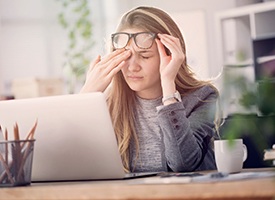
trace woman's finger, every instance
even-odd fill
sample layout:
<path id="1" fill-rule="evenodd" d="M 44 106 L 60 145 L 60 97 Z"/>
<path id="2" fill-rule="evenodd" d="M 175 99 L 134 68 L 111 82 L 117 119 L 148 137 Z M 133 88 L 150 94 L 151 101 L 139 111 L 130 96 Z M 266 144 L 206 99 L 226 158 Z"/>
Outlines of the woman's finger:
<path id="1" fill-rule="evenodd" d="M 108 73 L 107 78 L 110 79 L 116 74 L 124 67 L 125 63 L 125 61 L 123 61 L 120 63 L 115 67 Z"/>
<path id="2" fill-rule="evenodd" d="M 180 53 L 182 52 L 180 43 L 179 39 L 169 35 L 159 34 L 159 35 L 160 40 L 163 44 L 167 48 L 172 52 L 173 51 L 175 53 Z"/>
<path id="3" fill-rule="evenodd" d="M 130 54 L 131 56 L 131 51 L 127 50 L 123 51 L 125 52 L 121 52 L 121 53 L 105 62 L 106 67 L 107 65 L 106 70 L 106 72 L 109 73 L 112 69 L 116 67 L 122 62 L 129 58 Z"/>
<path id="4" fill-rule="evenodd" d="M 88 72 L 88 73 L 93 70 L 93 69 L 96 65 L 96 64 L 100 62 L 101 58 L 101 57 L 99 54 L 90 64 L 90 66 Z"/>
<path id="5" fill-rule="evenodd" d="M 160 56 L 162 57 L 167 56 L 166 52 L 165 47 L 162 42 L 158 39 L 156 39 L 156 42 Z"/>
<path id="6" fill-rule="evenodd" d="M 112 52 L 105 56 L 106 57 L 101 58 L 101 63 L 104 64 L 115 57 L 124 52 L 125 52 L 125 49 L 120 49 L 116 50 Z"/>

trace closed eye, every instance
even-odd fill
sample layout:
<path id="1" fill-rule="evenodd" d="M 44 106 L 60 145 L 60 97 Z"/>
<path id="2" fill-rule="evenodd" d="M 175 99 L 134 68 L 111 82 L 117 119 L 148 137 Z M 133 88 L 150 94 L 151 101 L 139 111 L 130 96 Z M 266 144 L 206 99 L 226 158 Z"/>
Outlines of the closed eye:
<path id="1" fill-rule="evenodd" d="M 153 56 L 151 53 L 145 52 L 147 53 L 140 53 L 140 57 L 144 59 L 148 59 Z"/>

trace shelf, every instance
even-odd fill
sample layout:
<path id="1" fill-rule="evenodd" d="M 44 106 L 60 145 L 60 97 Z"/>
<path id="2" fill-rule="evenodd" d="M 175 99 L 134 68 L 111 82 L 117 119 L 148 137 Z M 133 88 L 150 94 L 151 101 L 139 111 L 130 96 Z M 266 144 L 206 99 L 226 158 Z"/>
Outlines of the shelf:
<path id="1" fill-rule="evenodd" d="M 258 57 L 257 59 L 257 63 L 260 64 L 267 63 L 265 62 L 275 61 L 275 55 L 268 55 L 270 56 L 266 56 Z"/>
<path id="2" fill-rule="evenodd" d="M 250 28 L 250 36 L 254 39 L 261 37 L 267 34 L 271 34 L 275 32 L 275 2 L 266 2 L 264 3 L 259 3 L 252 5 L 236 8 L 221 12 L 217 14 L 217 18 L 221 21 L 225 21 L 229 19 L 233 19 L 237 21 L 243 20 L 241 18 L 248 17 L 250 22 L 246 22 L 248 28 L 249 26 Z"/>
<path id="3" fill-rule="evenodd" d="M 274 37 L 265 38 L 254 40 L 253 41 L 253 49 L 255 68 L 256 80 L 261 80 L 262 78 L 266 78 L 270 79 L 271 78 L 275 78 L 275 35 L 272 36 Z"/>
<path id="4" fill-rule="evenodd" d="M 271 80 L 275 80 L 275 1 L 271 2 L 259 3 L 252 5 L 240 7 L 217 13 L 216 17 L 217 25 L 218 49 L 218 63 L 223 66 L 223 84 L 224 94 L 222 90 L 222 95 L 226 95 L 231 98 L 237 97 L 236 90 L 240 89 L 236 85 L 236 80 L 241 77 L 246 79 L 248 84 L 252 84 L 252 86 L 247 87 L 252 90 L 254 84 L 266 79 Z M 228 113 L 235 112 L 239 112 L 241 107 L 238 102 L 235 102 L 233 107 L 223 107 Z M 241 92 L 237 94 L 242 96 Z"/>
<path id="5" fill-rule="evenodd" d="M 268 11 L 267 11 L 255 13 L 255 18 L 254 16 L 255 22 L 255 33 L 254 38 L 265 37 L 268 35 L 274 35 L 275 31 L 275 10 L 270 10 Z"/>
<path id="6" fill-rule="evenodd" d="M 250 34 L 251 32 L 250 21 L 249 16 L 242 16 L 237 19 L 233 18 L 235 19 L 229 19 L 223 20 L 221 25 L 222 31 L 222 44 L 223 46 L 222 51 L 225 62 L 226 63 L 235 63 L 239 60 L 248 59 L 252 60 L 249 64 L 253 64 L 252 53 L 252 47 Z M 241 55 L 242 58 L 237 58 Z M 241 65 L 243 65 L 242 62 Z"/>
<path id="7" fill-rule="evenodd" d="M 266 2 L 264 3 L 259 3 L 242 7 L 235 8 L 225 11 L 219 12 L 217 15 L 220 19 L 233 18 L 239 17 L 256 13 L 262 12 L 271 11 L 275 9 L 275 2 Z"/>
<path id="8" fill-rule="evenodd" d="M 235 68 L 238 67 L 236 68 L 242 67 L 246 67 L 253 66 L 253 60 L 251 59 L 246 60 L 241 62 L 227 62 L 223 65 L 226 67 L 231 67 Z"/>
<path id="9" fill-rule="evenodd" d="M 258 36 L 258 37 L 253 39 L 254 41 L 258 41 L 262 40 L 271 39 L 275 37 L 275 32 L 269 32 L 271 33 L 267 33 L 260 35 L 262 36 Z"/>

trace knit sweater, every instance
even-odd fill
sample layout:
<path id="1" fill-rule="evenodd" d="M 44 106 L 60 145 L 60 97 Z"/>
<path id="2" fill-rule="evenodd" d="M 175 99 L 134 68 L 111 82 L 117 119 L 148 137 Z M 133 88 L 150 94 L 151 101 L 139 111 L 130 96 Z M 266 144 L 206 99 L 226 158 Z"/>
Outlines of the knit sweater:
<path id="1" fill-rule="evenodd" d="M 160 98 L 149 100 L 138 98 L 138 105 L 136 111 L 136 118 L 135 123 L 139 146 L 138 152 L 133 141 L 130 147 L 130 166 L 132 172 L 169 171 L 181 172 L 216 169 L 214 154 L 212 147 L 213 138 L 215 137 L 214 125 L 214 121 L 216 106 L 216 102 L 218 95 L 216 91 L 210 86 L 205 86 L 189 94 L 182 97 L 182 101 L 165 106 L 163 106 Z"/>

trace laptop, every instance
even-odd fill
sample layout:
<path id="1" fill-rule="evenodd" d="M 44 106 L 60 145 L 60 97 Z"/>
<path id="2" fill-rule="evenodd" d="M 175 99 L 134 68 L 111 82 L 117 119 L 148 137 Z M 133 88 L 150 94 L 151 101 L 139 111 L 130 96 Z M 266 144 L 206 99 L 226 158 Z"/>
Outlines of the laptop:
<path id="1" fill-rule="evenodd" d="M 21 139 L 24 139 L 37 120 L 37 126 L 34 137 L 35 141 L 32 171 L 32 182 L 43 181 L 59 181 L 92 180 L 120 179 L 153 175 L 157 173 L 144 173 L 125 174 L 121 158 L 119 153 L 116 139 L 110 116 L 104 94 L 99 92 L 84 94 L 73 94 L 56 96 L 0 101 L 0 124 L 3 131 L 7 128 L 10 140 L 13 135 L 13 127 L 17 122 Z"/>

